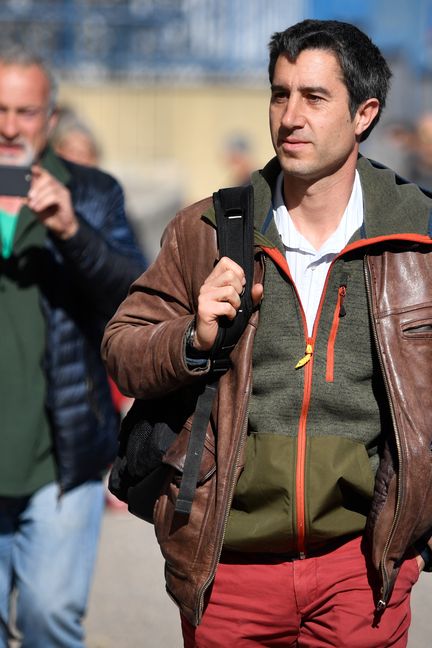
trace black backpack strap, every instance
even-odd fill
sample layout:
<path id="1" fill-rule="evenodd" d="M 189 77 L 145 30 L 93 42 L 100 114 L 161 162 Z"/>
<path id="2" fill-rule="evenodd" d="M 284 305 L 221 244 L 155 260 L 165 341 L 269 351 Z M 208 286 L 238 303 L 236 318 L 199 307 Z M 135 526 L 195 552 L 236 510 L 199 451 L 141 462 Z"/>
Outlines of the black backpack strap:
<path id="1" fill-rule="evenodd" d="M 214 371 L 226 371 L 229 367 L 229 356 L 234 347 L 244 330 L 252 313 L 253 306 L 251 296 L 251 290 L 253 282 L 254 262 L 254 212 L 253 189 L 251 185 L 233 187 L 231 188 L 221 189 L 213 195 L 217 226 L 219 257 L 227 256 L 243 267 L 246 280 L 245 288 L 241 297 L 241 304 L 238 312 L 233 321 L 226 318 L 220 318 L 217 338 L 211 352 Z"/>
<path id="2" fill-rule="evenodd" d="M 253 187 L 247 186 L 222 189 L 213 195 L 216 217 L 219 253 L 220 257 L 227 256 L 243 267 L 246 279 L 245 289 L 241 297 L 241 306 L 233 322 L 225 318 L 220 318 L 218 335 L 211 352 L 212 368 L 209 381 L 198 398 L 188 445 L 181 484 L 175 507 L 175 512 L 188 515 L 190 513 L 198 479 L 207 428 L 210 419 L 213 403 L 217 392 L 219 377 L 230 368 L 229 356 L 245 328 L 252 312 L 251 288 L 253 280 L 254 260 L 253 247 L 254 243 L 253 222 Z"/>
<path id="3" fill-rule="evenodd" d="M 176 503 L 175 510 L 177 513 L 188 514 L 190 513 L 197 483 L 207 428 L 209 421 L 214 400 L 217 392 L 218 378 L 212 381 L 207 383 L 204 390 L 198 398 L 193 420 L 180 487 Z"/>

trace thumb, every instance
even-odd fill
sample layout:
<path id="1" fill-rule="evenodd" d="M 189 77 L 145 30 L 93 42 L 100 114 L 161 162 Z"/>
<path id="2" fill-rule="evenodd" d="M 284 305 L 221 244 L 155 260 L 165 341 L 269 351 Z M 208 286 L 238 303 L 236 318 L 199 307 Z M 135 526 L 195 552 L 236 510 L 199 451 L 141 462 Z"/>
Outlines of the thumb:
<path id="1" fill-rule="evenodd" d="M 261 301 L 263 297 L 263 285 L 259 283 L 257 283 L 252 286 L 251 293 L 252 301 L 255 308 Z"/>
<path id="2" fill-rule="evenodd" d="M 33 164 L 31 168 L 32 173 L 35 177 L 39 177 L 42 175 L 43 171 L 42 167 L 41 167 L 37 164 Z"/>

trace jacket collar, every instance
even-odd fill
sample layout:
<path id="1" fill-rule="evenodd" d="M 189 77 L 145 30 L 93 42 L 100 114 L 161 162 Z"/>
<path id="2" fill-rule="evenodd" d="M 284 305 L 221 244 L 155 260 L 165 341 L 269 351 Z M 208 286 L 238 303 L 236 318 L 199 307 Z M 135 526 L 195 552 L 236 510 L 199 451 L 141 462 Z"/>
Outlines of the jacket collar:
<path id="1" fill-rule="evenodd" d="M 408 234 L 432 237 L 432 198 L 430 193 L 422 190 L 416 185 L 402 178 L 389 169 L 360 155 L 358 159 L 357 168 L 362 186 L 364 205 L 364 227 L 354 235 L 352 240 L 371 239 L 387 236 Z M 256 227 L 273 241 L 279 238 L 274 231 L 275 226 L 272 217 L 272 199 L 277 177 L 281 169 L 277 158 L 273 158 L 263 169 L 252 176 L 252 183 L 255 189 L 255 219 Z"/>
<path id="2" fill-rule="evenodd" d="M 429 230 L 432 211 L 432 200 L 430 196 L 416 185 L 400 177 L 391 170 L 375 162 L 360 156 L 357 165 L 362 186 L 364 201 L 364 227 L 363 238 L 373 238 L 395 234 L 417 234 L 423 236 L 431 235 Z"/>
<path id="3" fill-rule="evenodd" d="M 40 161 L 41 166 L 60 182 L 65 185 L 69 184 L 72 178 L 72 177 L 61 158 L 56 155 L 52 148 L 48 145 L 42 153 Z"/>
<path id="4" fill-rule="evenodd" d="M 416 235 L 432 238 L 432 195 L 402 178 L 386 167 L 359 155 L 357 166 L 362 187 L 364 203 L 364 227 L 356 232 L 351 241 L 367 243 L 367 239 L 375 239 L 388 236 L 402 236 L 406 234 L 411 238 Z M 253 173 L 251 179 L 254 190 L 255 245 L 267 247 L 281 247 L 280 239 L 274 222 L 272 198 L 277 178 L 281 169 L 278 159 L 274 157 L 263 169 Z M 205 218 L 215 225 L 214 209 L 210 208 L 205 214 Z"/>

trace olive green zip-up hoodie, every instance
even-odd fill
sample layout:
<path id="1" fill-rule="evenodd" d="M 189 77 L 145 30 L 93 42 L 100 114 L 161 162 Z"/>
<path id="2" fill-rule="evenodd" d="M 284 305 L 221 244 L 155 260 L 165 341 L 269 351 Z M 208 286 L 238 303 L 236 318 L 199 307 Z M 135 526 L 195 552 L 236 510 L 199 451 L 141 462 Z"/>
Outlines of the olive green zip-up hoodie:
<path id="1" fill-rule="evenodd" d="M 336 261 L 331 271 L 323 300 L 315 322 L 313 352 L 307 355 L 302 307 L 293 284 L 274 262 L 267 260 L 264 288 L 265 297 L 260 309 L 260 324 L 255 338 L 253 358 L 253 387 L 249 405 L 249 422 L 245 466 L 236 488 L 225 538 L 225 547 L 233 550 L 261 552 L 306 553 L 363 531 L 373 493 L 374 477 L 378 462 L 378 443 L 383 426 L 390 426 L 381 374 L 379 370 L 369 322 L 362 254 L 358 253 Z"/>

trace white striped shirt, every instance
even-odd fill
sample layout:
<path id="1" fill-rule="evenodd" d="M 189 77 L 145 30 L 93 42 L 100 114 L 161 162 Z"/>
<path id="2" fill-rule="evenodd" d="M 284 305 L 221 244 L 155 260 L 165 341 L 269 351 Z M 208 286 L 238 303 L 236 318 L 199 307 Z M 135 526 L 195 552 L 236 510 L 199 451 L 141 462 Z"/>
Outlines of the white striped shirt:
<path id="1" fill-rule="evenodd" d="M 326 277 L 331 262 L 346 245 L 356 230 L 360 228 L 363 222 L 363 198 L 359 175 L 356 171 L 352 192 L 348 203 L 340 223 L 335 231 L 318 250 L 297 230 L 284 203 L 282 190 L 283 182 L 283 171 L 278 177 L 276 186 L 273 211 L 275 223 L 284 246 L 287 261 L 291 275 L 300 297 L 307 323 L 309 337 L 311 335 Z"/>

